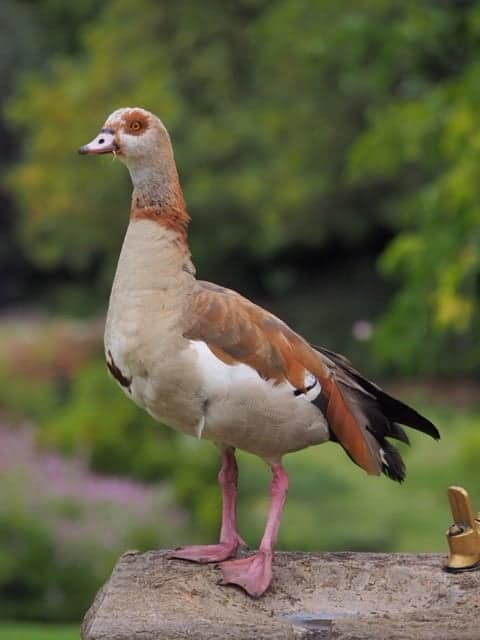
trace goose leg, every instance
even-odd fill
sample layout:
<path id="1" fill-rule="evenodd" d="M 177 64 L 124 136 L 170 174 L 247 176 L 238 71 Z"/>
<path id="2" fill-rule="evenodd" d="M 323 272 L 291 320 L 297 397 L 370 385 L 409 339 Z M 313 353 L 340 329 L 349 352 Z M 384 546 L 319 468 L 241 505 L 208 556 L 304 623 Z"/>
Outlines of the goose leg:
<path id="1" fill-rule="evenodd" d="M 271 503 L 266 525 L 259 549 L 254 555 L 240 559 L 229 560 L 221 563 L 220 567 L 223 575 L 222 584 L 234 584 L 240 586 L 252 597 L 260 597 L 268 588 L 272 579 L 272 563 L 274 546 L 277 538 L 281 517 L 285 503 L 288 490 L 288 477 L 281 464 L 272 464 L 272 470 L 273 476 L 270 489 L 271 495 Z"/>
<path id="2" fill-rule="evenodd" d="M 220 562 L 235 555 L 239 545 L 247 546 L 237 532 L 236 509 L 238 470 L 233 447 L 223 448 L 221 454 L 221 467 L 219 472 L 218 479 L 222 492 L 222 521 L 219 544 L 209 545 L 196 545 L 181 547 L 169 553 L 168 558 L 182 559 L 200 563 Z"/>

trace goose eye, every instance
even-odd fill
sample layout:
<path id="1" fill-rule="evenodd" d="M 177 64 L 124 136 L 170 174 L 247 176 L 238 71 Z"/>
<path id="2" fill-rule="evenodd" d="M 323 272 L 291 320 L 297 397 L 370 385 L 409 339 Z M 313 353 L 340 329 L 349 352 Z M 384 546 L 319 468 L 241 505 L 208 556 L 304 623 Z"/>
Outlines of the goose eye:
<path id="1" fill-rule="evenodd" d="M 130 125 L 130 129 L 134 131 L 138 131 L 142 128 L 142 124 L 140 121 L 136 120 L 137 121 L 133 121 Z"/>

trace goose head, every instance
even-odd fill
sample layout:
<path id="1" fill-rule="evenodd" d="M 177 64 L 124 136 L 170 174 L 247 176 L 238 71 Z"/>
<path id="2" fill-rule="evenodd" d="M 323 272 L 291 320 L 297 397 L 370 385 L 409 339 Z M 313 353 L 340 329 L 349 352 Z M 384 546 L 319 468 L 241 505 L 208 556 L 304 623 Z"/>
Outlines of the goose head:
<path id="1" fill-rule="evenodd" d="M 83 155 L 97 155 L 111 153 L 124 162 L 127 166 L 148 162 L 152 156 L 156 156 L 164 150 L 170 150 L 171 144 L 167 130 L 159 118 L 150 112 L 142 108 L 120 108 L 111 113 L 95 138 L 80 148 L 78 152 Z"/>
<path id="2" fill-rule="evenodd" d="M 142 108 L 137 107 L 131 108 L 119 108 L 109 115 L 96 137 L 78 150 L 81 155 L 97 155 L 110 153 L 119 158 L 128 168 L 135 188 L 149 195 L 156 193 L 159 199 L 161 194 L 178 193 L 178 178 L 169 135 L 161 120 L 154 114 Z"/>

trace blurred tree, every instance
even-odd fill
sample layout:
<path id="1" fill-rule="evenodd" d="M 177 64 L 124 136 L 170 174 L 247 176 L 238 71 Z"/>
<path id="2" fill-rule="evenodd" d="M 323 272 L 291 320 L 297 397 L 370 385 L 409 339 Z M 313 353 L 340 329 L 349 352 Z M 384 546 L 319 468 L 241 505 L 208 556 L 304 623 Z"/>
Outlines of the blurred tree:
<path id="1" fill-rule="evenodd" d="M 11 183 L 22 206 L 21 230 L 25 249 L 43 269 L 67 268 L 84 282 L 84 297 L 78 307 L 89 312 L 105 299 L 126 222 L 130 187 L 127 173 L 105 160 L 100 182 L 97 162 L 75 161 L 71 152 L 95 134 L 103 118 L 119 105 L 140 104 L 158 113 L 170 129 L 193 221 L 191 237 L 195 258 L 203 277 L 214 277 L 232 263 L 229 285 L 290 298 L 299 288 L 298 265 L 328 274 L 317 286 L 327 290 L 331 263 L 342 268 L 345 252 L 379 250 L 399 227 L 410 232 L 400 234 L 383 261 L 386 270 L 403 271 L 406 283 L 376 339 L 380 361 L 412 371 L 452 372 L 451 364 L 442 355 L 447 344 L 456 345 L 459 370 L 472 371 L 478 359 L 468 330 L 475 325 L 474 291 L 479 249 L 472 230 L 475 220 L 475 57 L 478 47 L 478 2 L 362 1 L 256 0 L 160 3 L 149 0 L 112 0 L 99 4 L 91 0 L 82 15 L 96 15 L 96 21 L 75 32 L 77 13 L 70 11 L 66 30 L 77 33 L 67 55 L 57 56 L 44 74 L 26 77 L 8 112 L 25 139 L 23 162 L 11 173 Z M 40 3 L 46 16 L 61 16 L 55 0 Z M 375 315 L 376 306 L 367 298 L 363 305 L 367 318 Z M 328 258 L 321 262 L 317 251 L 329 247 Z M 70 296 L 66 306 L 76 306 Z"/>
<path id="2" fill-rule="evenodd" d="M 77 54 L 81 52 L 83 47 L 81 36 L 84 26 L 95 19 L 102 6 L 102 0 L 83 0 L 79 2 L 64 2 L 64 0 L 17 0 L 17 4 L 29 9 L 32 16 L 34 16 L 37 29 L 37 41 L 43 55 L 40 59 L 36 61 L 36 65 L 48 67 L 51 60 L 50 55 L 69 54 Z"/>
<path id="3" fill-rule="evenodd" d="M 98 163 L 75 162 L 71 151 L 95 133 L 104 117 L 118 105 L 139 103 L 160 114 L 171 131 L 190 208 L 194 215 L 192 242 L 196 259 L 204 274 L 215 273 L 228 257 L 246 266 L 245 280 L 256 280 L 262 289 L 291 287 L 288 272 L 257 268 L 282 252 L 317 247 L 336 237 L 341 246 L 359 246 L 373 229 L 382 229 L 384 222 L 367 191 L 346 181 L 344 168 L 347 150 L 361 128 L 365 106 L 382 88 L 372 51 L 381 43 L 381 28 L 389 23 L 391 13 L 383 3 L 371 2 L 358 9 L 347 2 L 267 2 L 263 0 L 229 3 L 212 1 L 198 6 L 189 2 L 161 3 L 143 0 L 134 5 L 124 0 L 109 0 L 97 22 L 85 30 L 85 56 L 59 58 L 49 76 L 27 78 L 10 111 L 11 118 L 26 134 L 25 159 L 12 175 L 12 182 L 23 205 L 22 230 L 25 244 L 39 264 L 52 267 L 61 263 L 81 272 L 101 262 L 96 287 L 104 296 L 126 222 L 129 186 L 126 172 L 106 167 L 103 181 L 97 181 Z"/>
<path id="4" fill-rule="evenodd" d="M 36 45 L 37 33 L 30 13 L 18 3 L 7 0 L 0 4 L 0 138 L 2 142 L 2 152 L 0 156 L 0 176 L 4 173 L 9 165 L 18 157 L 18 145 L 5 120 L 3 112 L 4 106 L 14 89 L 16 77 L 32 65 L 38 50 Z M 0 284 L 0 299 L 12 298 L 13 288 L 20 278 L 18 277 L 27 267 L 26 262 L 22 257 L 16 236 L 14 223 L 15 215 L 13 198 L 1 180 L 0 185 L 0 270 L 2 277 Z M 12 272 L 16 275 L 14 283 L 11 277 Z"/>
<path id="5" fill-rule="evenodd" d="M 401 27 L 407 44 L 417 51 L 415 68 L 403 74 L 389 99 L 369 111 L 368 126 L 353 148 L 350 160 L 351 175 L 363 183 L 388 185 L 384 200 L 385 207 L 402 230 L 389 247 L 380 262 L 384 272 L 401 280 L 403 284 L 380 328 L 376 339 L 377 355 L 384 364 L 396 364 L 405 372 L 437 372 L 449 375 L 479 372 L 480 292 L 480 128 L 478 116 L 480 105 L 479 75 L 480 29 L 480 5 L 477 1 L 417 7 Z"/>
<path id="6" fill-rule="evenodd" d="M 94 16 L 101 4 L 100 0 L 85 0 L 80 3 L 65 3 L 60 0 L 6 0 L 0 4 L 0 135 L 2 142 L 2 153 L 0 159 L 0 174 L 6 173 L 10 165 L 21 156 L 22 132 L 18 130 L 5 118 L 5 108 L 15 91 L 19 79 L 26 72 L 32 74 L 40 69 L 47 73 L 54 54 L 80 52 L 79 35 L 83 24 Z M 0 224 L 2 231 L 0 238 L 0 269 L 3 275 L 0 284 L 0 305 L 19 304 L 32 297 L 35 280 L 42 278 L 44 287 L 48 287 L 51 280 L 61 275 L 58 269 L 50 274 L 43 272 L 30 261 L 27 248 L 19 242 L 17 220 L 18 208 L 12 191 L 3 179 L 0 185 Z"/>

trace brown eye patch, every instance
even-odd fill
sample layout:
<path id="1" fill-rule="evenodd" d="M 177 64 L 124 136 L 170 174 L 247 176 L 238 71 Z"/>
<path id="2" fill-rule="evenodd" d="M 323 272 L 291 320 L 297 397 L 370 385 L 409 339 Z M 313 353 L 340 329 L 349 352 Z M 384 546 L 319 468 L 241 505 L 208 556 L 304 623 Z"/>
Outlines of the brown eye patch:
<path id="1" fill-rule="evenodd" d="M 138 135 L 142 133 L 147 129 L 149 125 L 148 120 L 144 113 L 136 110 L 132 110 L 125 116 L 124 121 L 125 131 L 133 135 Z"/>

